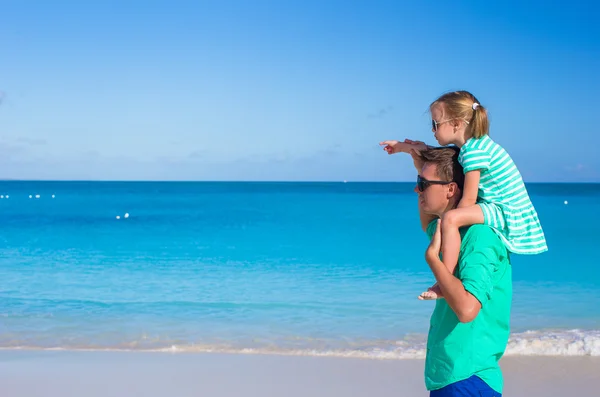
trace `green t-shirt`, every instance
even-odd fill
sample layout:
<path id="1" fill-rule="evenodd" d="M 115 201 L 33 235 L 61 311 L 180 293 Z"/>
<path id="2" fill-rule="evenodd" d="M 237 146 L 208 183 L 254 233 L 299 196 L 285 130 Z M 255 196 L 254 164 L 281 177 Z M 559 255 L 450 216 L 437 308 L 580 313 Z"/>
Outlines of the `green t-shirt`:
<path id="1" fill-rule="evenodd" d="M 461 280 L 466 290 L 479 300 L 482 307 L 476 318 L 468 323 L 461 323 L 445 299 L 438 299 L 430 321 L 425 368 L 425 382 L 428 390 L 435 390 L 476 375 L 497 392 L 502 393 L 503 381 L 501 370 L 498 363 L 506 348 L 509 336 L 510 311 L 512 296 L 512 269 L 507 251 L 503 243 L 490 227 L 483 225 L 474 225 L 461 230 L 462 239 L 458 263 L 454 275 Z M 431 238 L 435 231 L 437 220 L 429 224 L 427 234 Z"/>

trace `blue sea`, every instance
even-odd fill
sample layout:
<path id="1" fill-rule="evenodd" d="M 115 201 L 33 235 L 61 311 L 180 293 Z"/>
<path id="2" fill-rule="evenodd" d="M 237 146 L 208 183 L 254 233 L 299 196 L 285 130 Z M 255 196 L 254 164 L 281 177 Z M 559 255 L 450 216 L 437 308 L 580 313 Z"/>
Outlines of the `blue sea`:
<path id="1" fill-rule="evenodd" d="M 434 303 L 416 300 L 418 295 L 435 281 L 423 258 L 428 241 L 419 226 L 416 196 L 410 183 L 49 182 L 26 181 L 0 181 L 0 349 L 131 350 L 136 351 L 265 353 L 399 359 L 424 356 L 426 332 Z M 598 256 L 600 217 L 600 184 L 528 184 L 528 188 L 546 234 L 550 252 L 537 256 L 513 256 L 514 288 L 511 337 L 507 355 L 600 355 L 600 268 Z"/>

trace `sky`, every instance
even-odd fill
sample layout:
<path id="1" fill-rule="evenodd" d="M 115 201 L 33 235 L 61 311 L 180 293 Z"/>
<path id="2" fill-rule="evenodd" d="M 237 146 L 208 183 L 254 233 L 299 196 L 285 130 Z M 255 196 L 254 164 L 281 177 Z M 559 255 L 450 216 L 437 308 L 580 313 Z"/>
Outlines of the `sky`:
<path id="1" fill-rule="evenodd" d="M 436 145 L 430 126 L 429 104 L 444 92 L 463 89 L 473 92 L 490 114 L 490 136 L 511 154 L 526 182 L 600 182 L 600 22 L 600 3 L 589 1 L 518 2 L 352 1 L 305 0 L 199 1 L 61 1 L 0 0 L 0 178 L 55 180 L 389 181 L 414 181 L 415 172 L 407 155 L 388 156 L 378 144 L 382 140 L 412 138 Z"/>

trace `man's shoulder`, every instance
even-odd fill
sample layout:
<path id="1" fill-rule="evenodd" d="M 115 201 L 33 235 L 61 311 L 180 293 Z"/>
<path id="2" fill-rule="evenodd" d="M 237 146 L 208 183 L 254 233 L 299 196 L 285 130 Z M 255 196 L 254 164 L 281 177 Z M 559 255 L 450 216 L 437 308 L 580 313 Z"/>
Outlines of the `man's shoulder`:
<path id="1" fill-rule="evenodd" d="M 479 224 L 474 224 L 476 225 L 467 226 L 460 229 L 460 231 L 463 241 L 467 240 L 490 239 L 492 243 L 492 241 L 497 240 L 501 244 L 501 240 L 491 227 L 487 225 Z M 437 224 L 439 218 L 434 218 L 428 225 L 425 231 L 429 238 L 432 238 L 436 230 Z"/>
<path id="2" fill-rule="evenodd" d="M 488 249 L 497 249 L 500 253 L 504 253 L 505 249 L 505 245 L 497 234 L 489 225 L 477 224 L 466 227 L 460 229 L 461 239 L 462 239 L 461 246 L 461 251 L 468 247 L 470 252 L 478 249 L 479 248 L 488 247 Z M 438 217 L 430 222 L 426 230 L 427 235 L 431 240 L 436 230 L 438 219 Z"/>
<path id="3" fill-rule="evenodd" d="M 495 231 L 490 226 L 479 224 L 478 224 L 467 227 L 462 234 L 462 247 L 472 246 L 470 248 L 485 247 L 502 250 L 504 248 L 504 244 Z"/>
<path id="4" fill-rule="evenodd" d="M 467 227 L 464 233 L 465 237 L 469 236 L 473 238 L 495 238 L 500 239 L 490 226 L 481 224 L 476 224 Z"/>

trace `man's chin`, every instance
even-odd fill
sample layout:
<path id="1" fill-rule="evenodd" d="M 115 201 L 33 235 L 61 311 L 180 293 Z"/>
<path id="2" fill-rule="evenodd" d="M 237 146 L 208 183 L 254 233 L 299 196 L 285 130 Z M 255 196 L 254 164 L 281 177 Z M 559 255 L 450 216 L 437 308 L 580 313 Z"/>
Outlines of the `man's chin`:
<path id="1" fill-rule="evenodd" d="M 419 207 L 423 213 L 430 215 L 434 215 L 434 211 L 433 211 L 423 202 L 419 201 Z"/>

